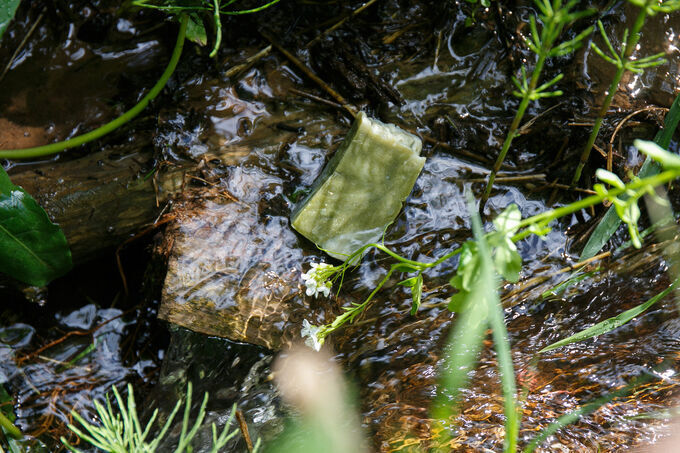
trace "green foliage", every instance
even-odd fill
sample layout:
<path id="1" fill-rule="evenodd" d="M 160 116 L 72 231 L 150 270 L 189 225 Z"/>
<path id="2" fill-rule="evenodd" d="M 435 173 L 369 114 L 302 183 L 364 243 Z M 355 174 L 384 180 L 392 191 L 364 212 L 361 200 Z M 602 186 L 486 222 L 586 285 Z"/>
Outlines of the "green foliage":
<path id="1" fill-rule="evenodd" d="M 209 57 L 215 57 L 220 47 L 222 39 L 222 29 L 220 15 L 239 15 L 255 13 L 259 12 L 279 2 L 281 0 L 271 0 L 257 7 L 239 10 L 229 8 L 239 0 L 134 0 L 133 5 L 141 7 L 163 10 L 170 13 L 183 14 L 190 14 L 190 20 L 189 27 L 187 31 L 187 38 L 192 41 L 202 46 L 207 45 L 207 33 L 205 24 L 201 13 L 209 14 L 215 34 L 213 48 Z"/>
<path id="2" fill-rule="evenodd" d="M 450 334 L 445 353 L 447 361 L 440 379 L 440 393 L 435 399 L 432 410 L 432 415 L 443 429 L 441 433 L 449 433 L 448 426 L 453 422 L 454 410 L 460 397 L 460 391 L 466 386 L 467 374 L 475 364 L 488 326 L 492 329 L 495 348 L 497 352 L 505 405 L 505 451 L 515 451 L 519 429 L 519 408 L 517 403 L 515 377 L 505 323 L 503 310 L 498 294 L 497 287 L 499 268 L 492 256 L 491 247 L 487 239 L 495 235 L 484 235 L 482 231 L 481 220 L 475 210 L 473 200 L 469 200 L 474 237 L 474 246 L 468 244 L 467 251 L 461 252 L 461 262 L 466 259 L 465 263 L 460 263 L 456 278 L 463 289 L 451 299 L 456 299 L 460 316 Z M 519 212 L 514 206 L 500 216 L 496 226 L 503 237 L 515 231 L 519 224 L 518 216 Z M 445 442 L 449 439 L 439 439 Z"/>
<path id="3" fill-rule="evenodd" d="M 94 402 L 101 425 L 99 426 L 90 423 L 75 411 L 70 412 L 84 429 L 83 431 L 72 424 L 67 425 L 80 439 L 105 452 L 114 453 L 152 453 L 156 451 L 170 428 L 174 419 L 180 408 L 182 400 L 177 402 L 166 422 L 161 428 L 156 437 L 151 440 L 147 440 L 158 414 L 157 408 L 153 413 L 147 425 L 143 429 L 138 417 L 132 386 L 127 384 L 128 396 L 126 403 L 116 388 L 112 387 L 118 410 L 116 413 L 107 395 L 106 407 L 96 401 Z M 192 452 L 191 443 L 200 429 L 206 414 L 206 407 L 209 395 L 205 394 L 194 424 L 190 428 L 190 415 L 192 391 L 192 384 L 188 383 L 187 394 L 180 436 L 175 453 Z M 212 423 L 212 444 L 211 453 L 217 453 L 226 445 L 229 440 L 238 434 L 238 430 L 228 431 L 234 418 L 236 409 L 234 406 L 222 432 L 218 436 L 216 426 Z M 81 452 L 61 437 L 63 443 L 71 452 Z"/>
<path id="4" fill-rule="evenodd" d="M 21 188 L 12 184 L 6 172 L 0 166 L 0 271 L 16 279 L 31 285 L 44 286 L 50 281 L 66 273 L 72 267 L 71 254 L 65 236 L 59 227 L 51 222 L 46 213 L 28 193 Z"/>
<path id="5" fill-rule="evenodd" d="M 411 288 L 412 298 L 413 302 L 410 314 L 415 315 L 419 308 L 421 303 L 422 295 L 423 278 L 422 273 L 418 273 L 417 277 L 412 277 L 404 280 L 398 284 Z"/>
<path id="6" fill-rule="evenodd" d="M 2 37 L 9 24 L 13 18 L 20 3 L 20 0 L 0 0 L 0 42 L 2 39 Z"/>
<path id="7" fill-rule="evenodd" d="M 466 384 L 468 371 L 474 366 L 487 328 L 491 327 L 494 337 L 494 345 L 498 355 L 505 401 L 506 433 L 506 451 L 515 451 L 519 427 L 519 411 L 516 400 L 516 389 L 502 306 L 499 301 L 497 285 L 499 275 L 513 282 L 518 277 L 522 262 L 514 243 L 531 235 L 542 235 L 548 232 L 552 221 L 607 200 L 619 206 L 618 212 L 628 224 L 633 242 L 641 240 L 636 226 L 639 213 L 636 202 L 644 195 L 656 196 L 654 188 L 680 177 L 680 159 L 652 142 L 636 141 L 636 147 L 664 167 L 664 172 L 644 178 L 633 177 L 626 185 L 614 174 L 604 171 L 597 172 L 600 178 L 613 187 L 607 188 L 601 184 L 595 186 L 597 194 L 564 206 L 522 220 L 518 208 L 512 204 L 493 221 L 495 231 L 483 234 L 477 213 L 472 216 L 474 238 L 436 260 L 428 263 L 414 261 L 401 257 L 381 244 L 369 244 L 355 253 L 342 265 L 329 269 L 326 278 L 342 282 L 341 277 L 350 265 L 354 266 L 368 248 L 376 248 L 397 261 L 365 301 L 343 308 L 344 312 L 330 324 L 308 328 L 306 334 L 313 338 L 313 344 L 320 347 L 327 336 L 354 319 L 366 309 L 370 301 L 395 272 L 416 272 L 416 276 L 402 280 L 401 284 L 412 289 L 414 303 L 411 312 L 416 311 L 423 292 L 422 278 L 425 271 L 459 255 L 457 271 L 449 283 L 456 291 L 450 298 L 449 309 L 458 314 L 457 322 L 451 332 L 445 354 L 448 360 L 440 381 L 442 390 L 433 404 L 433 415 L 446 437 L 455 412 L 455 404 Z M 550 348 L 604 333 L 623 324 L 647 309 L 668 293 L 664 292 L 642 305 L 580 333 Z M 565 416 L 550 426 L 549 430 L 555 430 L 607 402 L 603 399 Z"/>
<path id="8" fill-rule="evenodd" d="M 537 55 L 537 61 L 529 77 L 525 65 L 521 67 L 520 79 L 513 76 L 512 80 L 516 88 L 513 94 L 521 99 L 520 104 L 490 175 L 483 195 L 480 202 L 480 212 L 490 195 L 496 175 L 500 169 L 519 127 L 530 101 L 563 95 L 560 90 L 551 90 L 554 85 L 562 79 L 563 75 L 559 74 L 548 82 L 538 85 L 545 63 L 548 58 L 566 55 L 573 52 L 581 46 L 584 39 L 592 32 L 592 27 L 585 30 L 572 39 L 557 44 L 558 39 L 567 25 L 579 19 L 592 14 L 592 10 L 577 11 L 573 10 L 579 2 L 575 0 L 571 0 L 563 4 L 561 0 L 535 0 L 534 2 L 539 10 L 539 21 L 543 24 L 539 31 L 538 21 L 532 15 L 530 19 L 530 36 L 525 38 L 525 44 Z"/>
<path id="9" fill-rule="evenodd" d="M 594 256 L 601 250 L 618 228 L 621 222 L 615 207 L 611 207 L 595 229 L 588 240 L 580 256 L 580 260 L 585 260 Z M 667 149 L 670 144 L 673 135 L 680 120 L 680 96 L 677 96 L 664 120 L 664 127 L 655 137 L 654 142 L 662 148 Z M 639 177 L 642 178 L 658 174 L 660 167 L 652 158 L 646 159 L 639 173 Z"/>
<path id="10" fill-rule="evenodd" d="M 617 68 L 610 85 L 603 103 L 599 111 L 589 138 L 582 152 L 580 160 L 571 182 L 572 187 L 578 183 L 583 169 L 588 159 L 605 117 L 624 74 L 628 71 L 639 74 L 643 73 L 645 69 L 663 64 L 665 60 L 662 53 L 640 58 L 633 58 L 633 53 L 638 43 L 647 17 L 659 13 L 668 13 L 680 9 L 680 3 L 676 0 L 668 0 L 660 2 L 656 0 L 629 0 L 629 2 L 639 7 L 640 10 L 631 31 L 626 28 L 623 35 L 620 48 L 616 51 L 608 36 L 601 21 L 598 21 L 598 30 L 608 52 L 604 51 L 592 41 L 590 46 L 597 55 Z"/>

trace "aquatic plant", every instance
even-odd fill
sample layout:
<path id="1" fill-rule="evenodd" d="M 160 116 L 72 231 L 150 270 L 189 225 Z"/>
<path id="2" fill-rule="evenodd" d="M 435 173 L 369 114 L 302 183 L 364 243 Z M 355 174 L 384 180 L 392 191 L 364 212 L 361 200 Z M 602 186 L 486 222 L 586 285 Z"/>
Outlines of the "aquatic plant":
<path id="1" fill-rule="evenodd" d="M 153 440 L 148 438 L 158 414 L 158 409 L 154 410 L 148 422 L 144 428 L 140 422 L 137 412 L 132 385 L 128 383 L 127 388 L 128 394 L 126 402 L 123 399 L 115 386 L 111 387 L 119 411 L 115 411 L 107 395 L 105 407 L 95 399 L 94 403 L 100 422 L 98 426 L 87 421 L 75 411 L 70 412 L 83 428 L 81 429 L 72 424 L 67 425 L 80 439 L 103 451 L 113 453 L 152 453 L 158 450 L 161 443 L 171 426 L 183 402 L 181 399 L 176 403 L 167 420 Z M 192 452 L 191 443 L 202 426 L 206 413 L 206 409 L 209 393 L 205 393 L 193 426 L 190 427 L 190 415 L 192 391 L 192 384 L 188 383 L 187 392 L 179 440 L 174 453 Z M 236 413 L 236 407 L 234 406 L 221 432 L 218 436 L 216 425 L 212 423 L 212 443 L 211 452 L 216 453 L 226 445 L 228 441 L 238 434 L 238 430 L 228 431 Z M 72 452 L 80 452 L 62 436 L 62 443 Z"/>
<path id="2" fill-rule="evenodd" d="M 597 23 L 600 34 L 608 52 L 603 51 L 597 44 L 591 41 L 590 48 L 605 61 L 615 66 L 617 69 L 612 79 L 605 98 L 599 110 L 589 137 L 582 151 L 579 162 L 571 182 L 572 188 L 579 182 L 583 168 L 587 162 L 591 151 L 599 133 L 605 116 L 617 91 L 621 80 L 626 72 L 631 72 L 639 74 L 643 73 L 645 69 L 666 63 L 663 52 L 653 55 L 637 59 L 633 57 L 633 53 L 637 47 L 647 16 L 652 16 L 661 13 L 669 13 L 680 9 L 680 2 L 676 0 L 667 0 L 659 2 L 658 0 L 629 0 L 630 3 L 640 8 L 632 29 L 625 28 L 620 47 L 617 51 L 608 36 L 601 21 Z"/>
<path id="3" fill-rule="evenodd" d="M 256 13 L 275 4 L 281 0 L 274 0 L 259 7 L 246 10 L 230 11 L 225 8 L 238 0 L 229 0 L 224 4 L 219 0 L 211 2 L 192 2 L 170 1 L 157 4 L 143 0 L 139 0 L 133 3 L 138 6 L 165 10 L 171 13 L 177 13 L 180 25 L 174 49 L 170 60 L 161 76 L 149 91 L 137 104 L 117 118 L 87 133 L 59 142 L 30 148 L 11 150 L 0 150 L 0 158 L 9 159 L 24 159 L 47 156 L 91 142 L 104 136 L 124 125 L 141 113 L 160 93 L 174 72 L 179 61 L 186 37 L 200 43 L 201 37 L 205 35 L 205 30 L 204 26 L 198 17 L 197 12 L 205 10 L 213 11 L 213 16 L 218 32 L 214 53 L 221 43 L 221 29 L 220 14 L 241 14 Z M 207 6 L 208 4 L 217 6 Z"/>
<path id="4" fill-rule="evenodd" d="M 444 445 L 455 410 L 450 401 L 457 401 L 461 391 L 465 386 L 468 372 L 475 363 L 487 328 L 491 328 L 498 357 L 505 403 L 505 451 L 516 451 L 520 420 L 514 374 L 502 308 L 498 295 L 498 284 L 501 277 L 510 282 L 517 281 L 521 267 L 521 258 L 514 243 L 533 235 L 544 236 L 549 230 L 552 221 L 605 201 L 613 204 L 622 221 L 627 224 L 634 245 L 640 247 L 640 235 L 637 224 L 639 213 L 638 201 L 645 195 L 655 197 L 660 204 L 654 188 L 680 178 L 680 158 L 653 143 L 637 140 L 634 145 L 643 153 L 660 164 L 663 169 L 660 173 L 644 178 L 629 175 L 631 179 L 626 185 L 613 173 L 598 170 L 597 176 L 603 183 L 595 186 L 596 194 L 565 206 L 550 210 L 522 220 L 518 208 L 512 204 L 493 221 L 495 231 L 483 234 L 480 221 L 475 209 L 472 217 L 474 238 L 435 261 L 427 263 L 406 259 L 387 249 L 383 244 L 370 244 L 350 257 L 355 260 L 371 247 L 385 252 L 397 261 L 386 275 L 363 303 L 344 307 L 344 312 L 330 324 L 319 326 L 307 325 L 306 335 L 316 335 L 311 344 L 318 346 L 323 344 L 327 336 L 361 314 L 379 289 L 387 282 L 394 272 L 409 272 L 418 274 L 401 282 L 406 286 L 411 286 L 414 297 L 412 308 L 417 309 L 422 288 L 422 273 L 460 254 L 457 270 L 449 283 L 457 292 L 450 298 L 449 309 L 460 315 L 450 335 L 446 354 L 452 361 L 447 368 L 449 372 L 441 378 L 440 393 L 433 404 L 432 413 L 439 425 Z M 669 293 L 664 292 L 639 306 L 565 341 L 577 341 L 606 332 L 627 322 Z M 557 429 L 565 423 L 577 420 L 579 416 L 596 409 L 600 405 L 588 405 L 549 426 L 550 430 Z M 348 269 L 346 263 L 335 268 L 336 278 Z M 414 288 L 413 281 L 420 281 L 419 288 Z M 526 451 L 531 451 L 537 444 L 530 444 Z M 566 343 L 552 345 L 558 347 Z"/>
<path id="5" fill-rule="evenodd" d="M 521 100 L 514 118 L 506 135 L 502 147 L 489 176 L 485 190 L 480 201 L 480 212 L 482 211 L 490 195 L 496 175 L 500 169 L 514 139 L 518 134 L 521 121 L 530 102 L 545 98 L 559 96 L 563 94 L 561 90 L 551 90 L 553 86 L 563 78 L 563 74 L 559 74 L 552 79 L 538 86 L 539 81 L 545 64 L 548 58 L 566 55 L 573 52 L 581 46 L 583 41 L 592 31 L 591 26 L 573 38 L 558 44 L 557 41 L 565 27 L 579 19 L 592 14 L 594 10 L 573 11 L 574 7 L 578 4 L 578 0 L 571 0 L 563 4 L 562 0 L 534 0 L 536 5 L 540 12 L 538 17 L 542 25 L 540 32 L 535 16 L 530 17 L 530 36 L 525 38 L 525 43 L 538 58 L 529 77 L 526 65 L 521 66 L 520 78 L 512 77 L 516 88 L 512 94 Z"/>
<path id="6" fill-rule="evenodd" d="M 163 10 L 172 13 L 178 13 L 189 14 L 190 25 L 187 38 L 201 45 L 207 44 L 207 34 L 204 22 L 200 16 L 202 12 L 209 13 L 215 30 L 214 45 L 209 57 L 216 56 L 221 44 L 222 38 L 222 28 L 220 15 L 241 15 L 255 13 L 263 10 L 278 3 L 281 0 L 271 0 L 257 7 L 240 10 L 235 10 L 228 8 L 240 0 L 197 0 L 193 1 L 181 0 L 163 0 L 159 1 L 149 0 L 135 0 L 132 4 L 136 6 Z"/>

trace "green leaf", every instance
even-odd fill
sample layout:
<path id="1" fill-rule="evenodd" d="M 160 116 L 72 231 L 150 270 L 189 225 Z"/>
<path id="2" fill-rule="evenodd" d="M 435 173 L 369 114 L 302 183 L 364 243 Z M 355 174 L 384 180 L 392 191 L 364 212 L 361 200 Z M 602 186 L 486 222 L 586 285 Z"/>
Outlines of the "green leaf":
<path id="1" fill-rule="evenodd" d="M 513 234 L 516 232 L 521 220 L 521 214 L 516 204 L 511 204 L 500 214 L 493 220 L 493 224 L 497 231 L 507 234 Z"/>
<path id="2" fill-rule="evenodd" d="M 522 263 L 522 259 L 518 252 L 514 243 L 508 239 L 506 242 L 496 247 L 493 258 L 496 269 L 506 280 L 513 283 L 518 281 Z"/>
<path id="3" fill-rule="evenodd" d="M 444 353 L 446 362 L 439 380 L 438 393 L 433 402 L 432 417 L 446 428 L 452 417 L 459 409 L 458 405 L 461 394 L 466 385 L 468 372 L 473 368 L 482 345 L 488 323 L 488 314 L 491 298 L 496 297 L 496 281 L 493 271 L 493 265 L 480 266 L 480 258 L 477 244 L 469 241 L 463 245 L 457 275 L 452 281 L 461 292 L 451 297 L 451 304 L 458 303 L 462 308 L 450 333 Z M 477 234 L 480 222 L 473 205 L 470 207 L 473 214 L 473 226 L 476 238 L 484 236 Z M 465 280 L 469 280 L 467 289 L 463 289 Z M 443 429 L 442 433 L 447 433 L 449 429 Z"/>
<path id="4" fill-rule="evenodd" d="M 417 276 L 406 279 L 397 284 L 411 288 L 411 292 L 413 301 L 412 307 L 410 313 L 411 315 L 415 315 L 421 303 L 423 279 L 422 274 L 419 273 Z"/>
<path id="5" fill-rule="evenodd" d="M 596 177 L 600 180 L 607 183 L 612 186 L 620 189 L 624 189 L 625 185 L 621 179 L 615 174 L 611 172 L 604 169 L 598 169 L 596 172 Z"/>
<path id="6" fill-rule="evenodd" d="M 423 279 L 422 274 L 418 274 L 414 283 L 411 288 L 413 302 L 411 310 L 411 315 L 415 315 L 420 306 L 422 297 L 422 293 Z"/>
<path id="7" fill-rule="evenodd" d="M 9 177 L 0 166 L 0 237 L 0 272 L 7 274 L 14 278 L 30 285 L 43 286 L 52 280 L 66 273 L 72 267 L 71 254 L 65 236 L 59 227 L 51 222 L 46 213 L 29 194 L 19 187 L 7 183 Z"/>
<path id="8" fill-rule="evenodd" d="M 477 268 L 463 304 L 464 308 L 450 334 L 445 353 L 448 359 L 440 380 L 440 392 L 433 403 L 432 416 L 443 429 L 444 436 L 449 432 L 448 427 L 456 410 L 462 391 L 466 385 L 468 371 L 474 366 L 485 336 L 485 328 L 491 326 L 501 374 L 505 413 L 505 429 L 506 435 L 504 451 L 515 451 L 519 425 L 519 414 L 516 396 L 516 386 L 512 360 L 504 319 L 504 312 L 498 296 L 497 287 L 498 281 L 490 251 L 481 227 L 481 221 L 474 206 L 474 202 L 470 199 L 475 247 L 469 246 L 468 251 L 473 256 L 464 263 L 468 265 L 474 263 Z M 464 260 L 461 255 L 458 273 L 469 271 L 460 267 Z"/>
<path id="9" fill-rule="evenodd" d="M 0 0 L 0 41 L 3 35 L 9 24 L 13 18 L 20 3 L 20 0 Z"/>
<path id="10" fill-rule="evenodd" d="M 647 301 L 616 316 L 608 319 L 573 335 L 552 344 L 540 350 L 539 353 L 546 352 L 563 346 L 595 337 L 609 332 L 625 324 L 645 311 L 657 302 L 669 294 L 677 284 L 677 279 L 673 284 L 660 293 L 656 295 Z"/>
<path id="11" fill-rule="evenodd" d="M 206 29 L 202 21 L 199 16 L 195 14 L 191 14 L 189 17 L 189 20 L 187 24 L 186 37 L 191 41 L 201 46 L 205 46 L 208 42 Z"/>
<path id="12" fill-rule="evenodd" d="M 634 146 L 640 150 L 644 154 L 658 162 L 666 169 L 676 169 L 680 168 L 680 157 L 662 148 L 654 142 L 641 140 L 634 140 Z"/>

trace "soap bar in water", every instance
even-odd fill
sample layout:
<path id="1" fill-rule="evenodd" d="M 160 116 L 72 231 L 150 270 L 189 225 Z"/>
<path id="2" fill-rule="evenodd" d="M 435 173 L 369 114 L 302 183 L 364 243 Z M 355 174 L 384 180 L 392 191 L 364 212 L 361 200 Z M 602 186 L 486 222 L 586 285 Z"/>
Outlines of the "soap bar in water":
<path id="1" fill-rule="evenodd" d="M 292 213 L 292 225 L 297 231 L 334 257 L 344 261 L 351 254 L 366 244 L 379 240 L 387 226 L 395 219 L 402 207 L 403 202 L 411 191 L 425 163 L 425 158 L 419 156 L 422 146 L 419 138 L 392 125 L 368 118 L 364 113 L 360 112 L 344 141 L 313 186 L 311 192 Z"/>

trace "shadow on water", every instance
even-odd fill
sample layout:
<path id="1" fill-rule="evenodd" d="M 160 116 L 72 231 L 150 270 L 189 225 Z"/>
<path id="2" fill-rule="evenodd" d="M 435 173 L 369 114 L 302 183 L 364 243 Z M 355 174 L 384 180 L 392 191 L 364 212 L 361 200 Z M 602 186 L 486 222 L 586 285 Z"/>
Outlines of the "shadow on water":
<path id="1" fill-rule="evenodd" d="M 312 60 L 310 65 L 355 104 L 380 118 L 427 135 L 423 152 L 428 160 L 405 207 L 384 238 L 387 246 L 404 256 L 423 261 L 434 259 L 470 237 L 470 218 L 464 202 L 467 191 L 478 195 L 517 103 L 509 95 L 508 75 L 527 54 L 513 45 L 507 48 L 494 17 L 482 15 L 474 28 L 464 27 L 466 15 L 453 3 L 414 1 L 379 3 L 338 30 L 320 50 L 302 48 L 325 23 L 348 11 L 350 6 L 305 4 L 301 15 L 293 1 L 253 18 L 227 19 L 225 46 L 214 64 L 189 46 L 158 113 L 153 140 L 158 161 L 201 162 L 176 209 L 181 215 L 164 234 L 175 242 L 167 279 L 145 277 L 146 252 L 125 261 L 126 273 L 138 275 L 131 301 L 124 302 L 111 259 L 89 265 L 51 286 L 45 308 L 26 304 L 15 293 L 3 307 L 0 332 L 2 382 L 13 395 L 19 426 L 50 443 L 63 431 L 69 407 L 92 411 L 90 398 L 102 395 L 112 383 L 134 382 L 146 407 L 170 408 L 191 380 L 196 394 L 211 392 L 208 419 L 221 423 L 234 402 L 243 411 L 254 438 L 272 439 L 281 429 L 285 411 L 269 376 L 273 350 L 297 340 L 303 318 L 317 324 L 331 321 L 343 303 L 361 300 L 388 270 L 389 260 L 372 251 L 349 277 L 337 300 L 323 301 L 305 297 L 298 279 L 308 262 L 327 258 L 289 228 L 288 213 L 317 177 L 351 123 L 345 112 L 300 93 L 327 97 L 279 53 L 273 51 L 236 75 L 228 70 L 268 45 L 254 30 L 268 23 L 286 48 Z M 532 366 L 536 352 L 546 345 L 645 301 L 667 286 L 666 265 L 657 252 L 650 249 L 613 259 L 599 276 L 559 296 L 543 299 L 539 290 L 522 291 L 507 299 L 506 317 L 519 381 L 528 389 L 521 436 L 525 440 L 563 412 L 619 387 L 680 350 L 676 307 L 669 299 L 614 333 L 547 353 Z M 441 265 L 426 276 L 423 307 L 415 317 L 409 316 L 410 294 L 390 281 L 363 318 L 328 341 L 361 395 L 363 424 L 378 451 L 408 450 L 414 442 L 426 448 L 433 439 L 428 412 L 440 368 L 447 366 L 441 352 L 454 316 L 445 309 L 454 262 Z M 72 109 L 44 140 L 66 137 L 106 119 L 118 101 L 127 104 L 135 98 L 122 82 L 123 77 L 134 78 L 136 87 L 149 86 L 149 69 L 158 70 L 167 51 L 158 35 L 144 33 L 152 20 L 143 14 L 132 19 L 112 19 L 105 37 L 84 39 L 74 32 L 47 27 L 1 84 L 17 88 L 0 96 L 7 122 L 43 128 L 57 115 L 44 111 L 44 121 L 35 115 L 22 76 L 49 91 L 59 80 L 90 76 L 80 95 L 64 92 L 67 99 L 91 99 Z M 525 134 L 518 138 L 503 176 L 527 176 L 528 182 L 512 185 L 500 179 L 485 212 L 489 217 L 515 202 L 525 217 L 546 210 L 547 182 L 568 174 L 589 129 L 576 124 L 592 115 L 608 76 L 587 50 L 558 61 L 547 78 L 562 70 L 568 75 L 563 99 L 533 105 L 527 118 L 538 117 Z M 550 440 L 549 451 L 606 451 L 652 443 L 665 434 L 663 423 L 633 418 L 672 406 L 677 393 L 676 363 L 631 397 L 621 399 L 561 431 Z M 456 448 L 500 450 L 503 436 L 502 395 L 489 339 L 463 399 Z M 570 246 L 582 234 L 591 213 L 563 220 L 544 240 L 527 240 L 518 245 L 525 263 L 521 279 L 550 274 L 575 262 L 577 249 Z M 229 340 L 211 338 L 171 326 L 168 349 L 164 324 L 154 322 L 161 286 L 164 300 L 181 306 L 204 300 L 229 314 Z M 669 107 L 678 75 L 677 51 L 673 61 L 627 83 L 614 119 L 643 104 Z M 676 39 L 680 21 L 653 17 L 640 45 L 654 54 L 661 42 Z M 645 117 L 619 134 L 624 150 L 632 138 L 652 136 L 658 126 L 654 117 Z M 512 35 L 531 9 L 521 5 L 507 20 L 505 33 Z M 618 6 L 604 20 L 623 24 L 631 15 Z M 13 43 L 27 24 L 20 21 L 7 42 Z M 118 80 L 99 92 L 97 80 Z M 54 51 L 55 45 L 75 33 L 74 40 Z M 40 349 L 66 334 L 65 340 L 48 349 Z M 80 357 L 96 337 L 95 349 Z M 128 50 L 108 49 L 112 41 Z M 360 72 L 370 83 L 357 83 Z M 36 77 L 36 67 L 50 68 Z M 548 116 L 538 115 L 557 103 Z"/>

